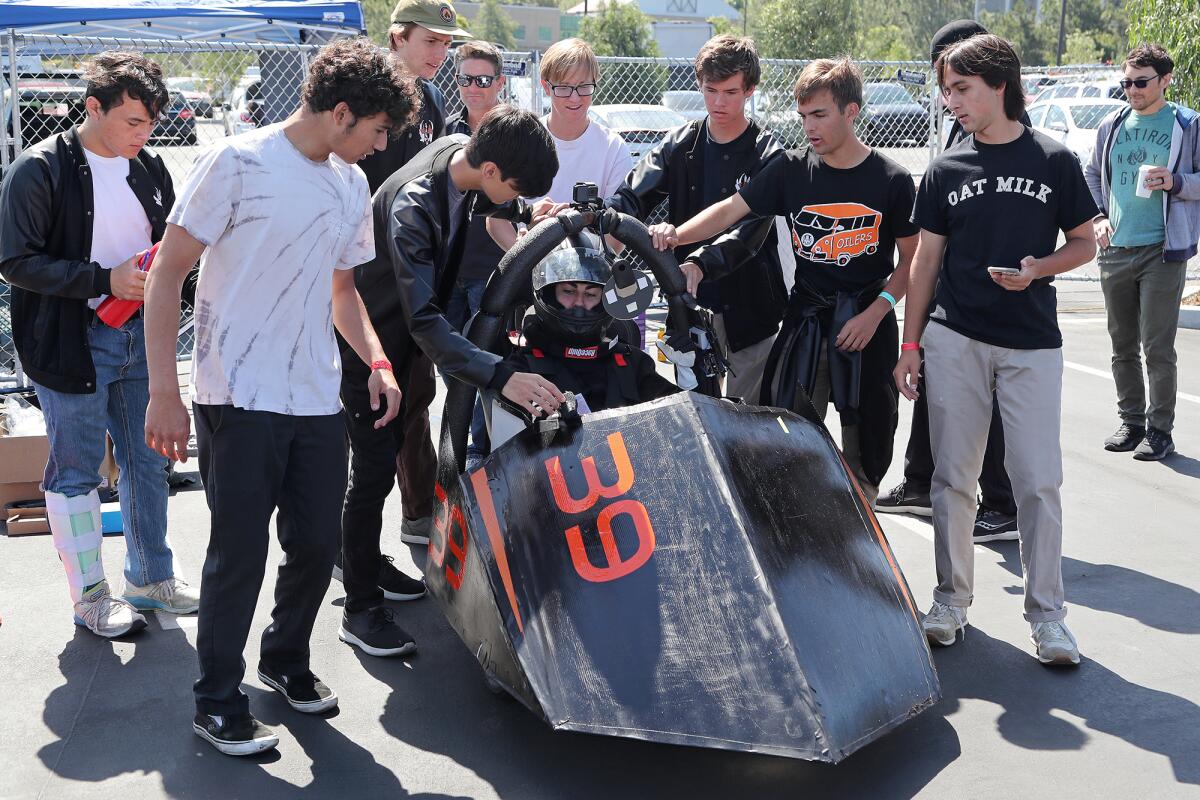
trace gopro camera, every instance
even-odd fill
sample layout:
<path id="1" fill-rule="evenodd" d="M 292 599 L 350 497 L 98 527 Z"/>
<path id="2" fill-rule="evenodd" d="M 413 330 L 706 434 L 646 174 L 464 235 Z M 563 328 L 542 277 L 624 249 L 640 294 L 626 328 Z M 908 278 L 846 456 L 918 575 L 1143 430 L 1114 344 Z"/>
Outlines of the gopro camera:
<path id="1" fill-rule="evenodd" d="M 573 185 L 572 200 L 572 206 L 580 210 L 584 210 L 593 209 L 598 210 L 603 207 L 600 201 L 598 188 L 596 184 L 588 182 L 578 182 Z"/>

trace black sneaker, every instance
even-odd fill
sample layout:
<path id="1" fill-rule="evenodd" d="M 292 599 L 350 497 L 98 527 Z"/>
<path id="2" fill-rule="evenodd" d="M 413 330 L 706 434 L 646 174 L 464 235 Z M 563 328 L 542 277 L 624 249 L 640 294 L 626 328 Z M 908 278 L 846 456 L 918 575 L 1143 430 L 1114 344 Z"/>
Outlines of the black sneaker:
<path id="1" fill-rule="evenodd" d="M 415 652 L 417 647 L 414 639 L 396 623 L 391 609 L 383 606 L 377 606 L 366 611 L 358 612 L 344 612 L 338 639 L 359 648 L 372 656 L 392 656 L 407 655 Z"/>
<path id="2" fill-rule="evenodd" d="M 338 699 L 335 693 L 310 671 L 305 673 L 287 676 L 272 670 L 260 663 L 257 672 L 259 680 L 282 694 L 292 708 L 303 713 L 315 714 L 337 707 Z"/>
<path id="3" fill-rule="evenodd" d="M 906 487 L 906 482 L 902 481 L 888 493 L 877 498 L 875 505 L 875 510 L 880 513 L 908 513 L 928 517 L 932 517 L 932 508 L 928 492 L 922 493 L 910 492 Z"/>
<path id="4" fill-rule="evenodd" d="M 973 540 L 976 544 L 995 541 L 1014 541 L 1019 539 L 1016 517 L 996 510 L 980 506 L 977 513 L 973 533 Z"/>
<path id="5" fill-rule="evenodd" d="M 406 601 L 419 599 L 426 594 L 426 587 L 423 581 L 410 577 L 395 567 L 393 557 L 386 555 L 382 555 L 379 584 L 385 598 L 396 601 Z"/>
<path id="6" fill-rule="evenodd" d="M 251 714 L 216 716 L 197 713 L 193 722 L 193 729 L 196 734 L 207 741 L 223 754 L 234 756 L 254 755 L 274 748 L 278 745 L 278 736 L 270 729 L 260 723 Z"/>
<path id="7" fill-rule="evenodd" d="M 1104 449 L 1111 452 L 1125 452 L 1133 450 L 1141 443 L 1146 435 L 1146 430 L 1145 426 L 1132 425 L 1128 423 L 1122 423 L 1116 431 L 1104 441 Z"/>
<path id="8" fill-rule="evenodd" d="M 1170 434 L 1151 427 L 1147 429 L 1146 436 L 1137 447 L 1132 458 L 1142 461 L 1154 461 L 1161 460 L 1175 451 L 1173 440 Z"/>

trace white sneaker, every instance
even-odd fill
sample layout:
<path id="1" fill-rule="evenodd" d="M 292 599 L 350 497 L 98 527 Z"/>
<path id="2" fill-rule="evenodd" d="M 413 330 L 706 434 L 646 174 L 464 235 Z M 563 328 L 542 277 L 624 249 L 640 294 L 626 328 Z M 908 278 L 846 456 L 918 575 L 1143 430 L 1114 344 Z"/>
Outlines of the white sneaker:
<path id="1" fill-rule="evenodd" d="M 429 544 L 433 521 L 432 517 L 424 517 L 413 520 L 404 517 L 401 527 L 401 541 L 408 544 L 425 545 Z"/>
<path id="2" fill-rule="evenodd" d="M 956 643 L 959 631 L 961 631 L 964 639 L 967 622 L 967 613 L 965 608 L 956 607 L 935 601 L 922 622 L 922 629 L 929 641 L 942 646 L 950 646 Z"/>
<path id="3" fill-rule="evenodd" d="M 1031 640 L 1036 647 L 1038 660 L 1046 665 L 1079 665 L 1080 656 L 1076 639 L 1062 621 L 1032 623 Z"/>
<path id="4" fill-rule="evenodd" d="M 74 604 L 74 620 L 77 625 L 86 627 L 95 634 L 107 638 L 117 637 L 146 628 L 146 620 L 128 602 L 112 597 L 107 581 L 103 581 L 83 595 L 82 599 Z"/>
<path id="5" fill-rule="evenodd" d="M 199 590 L 178 577 L 173 577 L 165 580 L 140 587 L 132 584 L 127 581 L 123 593 L 123 599 L 138 610 L 161 611 L 176 614 L 191 614 L 199 609 Z"/>

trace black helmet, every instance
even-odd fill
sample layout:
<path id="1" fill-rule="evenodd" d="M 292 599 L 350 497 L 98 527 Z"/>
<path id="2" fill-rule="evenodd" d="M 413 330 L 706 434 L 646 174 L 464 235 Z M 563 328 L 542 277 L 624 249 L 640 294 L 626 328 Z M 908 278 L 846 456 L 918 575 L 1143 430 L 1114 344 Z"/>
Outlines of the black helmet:
<path id="1" fill-rule="evenodd" d="M 601 342 L 611 320 L 602 303 L 590 310 L 577 306 L 567 310 L 555 298 L 555 284 L 567 282 L 581 282 L 603 287 L 611 276 L 611 267 L 603 252 L 599 248 L 599 242 L 591 237 L 581 236 L 564 242 L 537 265 L 532 274 L 535 313 L 547 333 L 569 345 L 590 346 Z"/>

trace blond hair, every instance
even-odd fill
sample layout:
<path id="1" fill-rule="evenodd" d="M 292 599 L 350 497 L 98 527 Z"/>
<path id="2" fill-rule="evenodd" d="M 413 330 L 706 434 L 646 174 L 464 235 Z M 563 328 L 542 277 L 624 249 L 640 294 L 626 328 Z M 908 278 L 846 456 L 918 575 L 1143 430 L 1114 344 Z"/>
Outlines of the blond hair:
<path id="1" fill-rule="evenodd" d="M 824 90 L 828 90 L 842 112 L 851 103 L 855 103 L 861 108 L 863 104 L 863 74 L 849 57 L 840 57 L 835 59 L 816 59 L 805 66 L 795 84 L 794 95 L 798 103 L 802 103 Z"/>
<path id="2" fill-rule="evenodd" d="M 582 67 L 588 71 L 593 82 L 598 81 L 600 72 L 599 65 L 593 50 L 586 42 L 578 38 L 571 38 L 557 42 L 547 49 L 541 60 L 540 78 L 549 83 L 560 83 L 577 68 Z"/>

